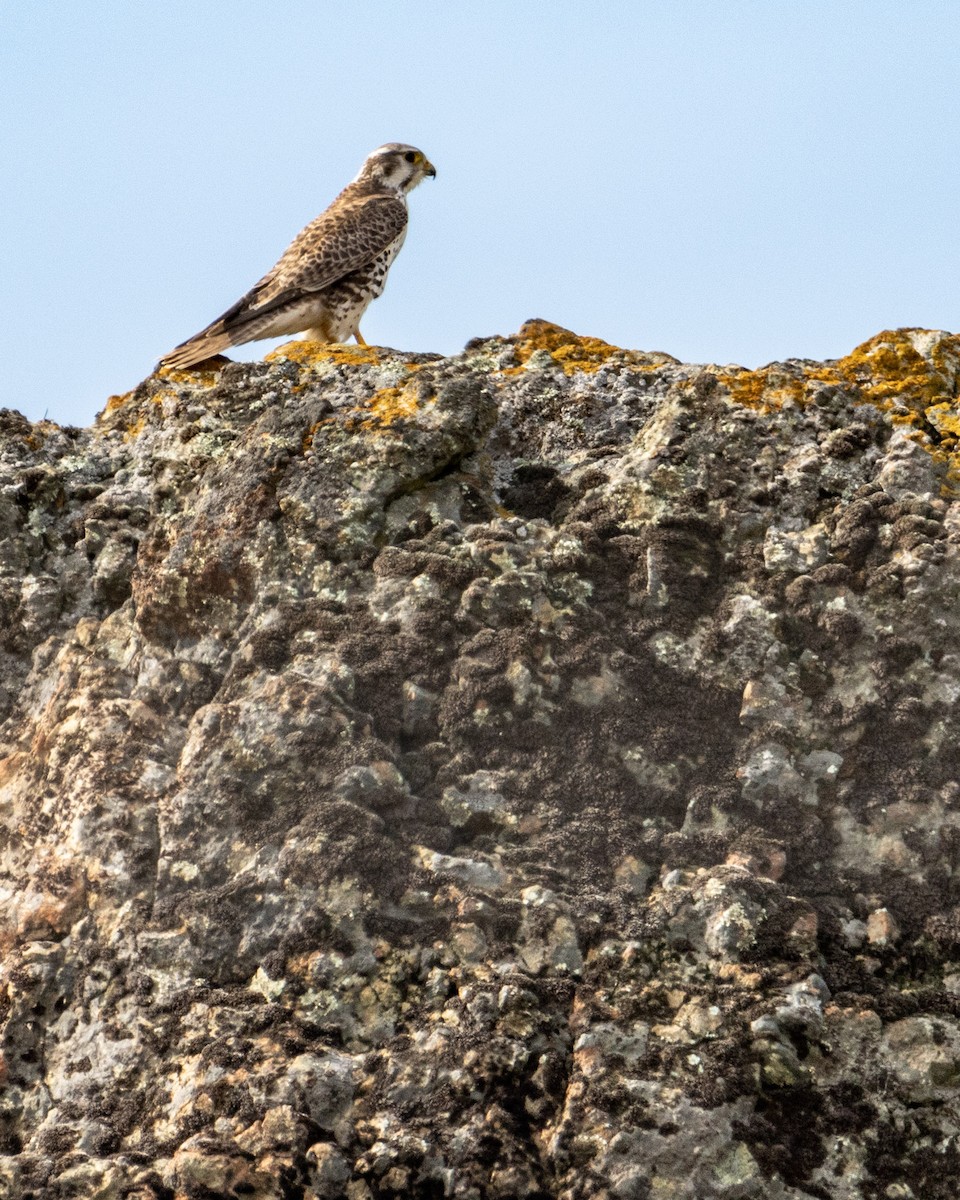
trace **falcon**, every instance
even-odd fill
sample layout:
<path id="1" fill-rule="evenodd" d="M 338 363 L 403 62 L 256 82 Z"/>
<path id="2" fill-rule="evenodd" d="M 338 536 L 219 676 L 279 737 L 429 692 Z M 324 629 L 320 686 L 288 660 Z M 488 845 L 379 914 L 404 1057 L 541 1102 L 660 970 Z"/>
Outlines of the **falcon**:
<path id="1" fill-rule="evenodd" d="M 436 176 L 435 168 L 418 148 L 391 142 L 370 153 L 357 176 L 321 215 L 303 229 L 271 270 L 219 318 L 164 356 L 158 366 L 184 369 L 211 357 L 227 348 L 258 339 L 297 334 L 324 342 L 346 342 L 351 336 L 365 346 L 358 325 L 369 304 L 383 292 L 388 270 L 405 239 L 408 217 L 406 196 L 427 176 Z"/>

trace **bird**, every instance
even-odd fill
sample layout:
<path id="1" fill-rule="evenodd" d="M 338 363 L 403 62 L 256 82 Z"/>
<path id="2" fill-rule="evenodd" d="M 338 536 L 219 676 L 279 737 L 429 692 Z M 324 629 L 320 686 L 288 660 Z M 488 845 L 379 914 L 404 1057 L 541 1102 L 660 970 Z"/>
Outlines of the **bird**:
<path id="1" fill-rule="evenodd" d="M 298 334 L 324 343 L 343 343 L 353 336 L 359 345 L 366 345 L 358 326 L 369 304 L 382 293 L 390 266 L 404 242 L 408 221 L 407 196 L 425 177 L 436 178 L 435 168 L 420 149 L 403 143 L 386 143 L 368 155 L 355 179 L 342 190 L 327 209 L 299 233 L 272 269 L 226 312 L 161 358 L 157 368 L 185 369 L 220 354 L 225 348 L 268 337 Z"/>

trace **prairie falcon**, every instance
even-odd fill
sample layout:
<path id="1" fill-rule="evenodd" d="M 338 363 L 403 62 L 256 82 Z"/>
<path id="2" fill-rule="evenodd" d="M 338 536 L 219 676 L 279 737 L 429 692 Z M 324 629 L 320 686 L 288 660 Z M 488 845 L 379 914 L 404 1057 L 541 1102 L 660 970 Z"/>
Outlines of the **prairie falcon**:
<path id="1" fill-rule="evenodd" d="M 299 333 L 326 342 L 343 342 L 352 336 L 363 345 L 358 324 L 370 302 L 382 293 L 389 268 L 404 242 L 408 217 L 406 196 L 426 176 L 435 177 L 436 170 L 420 150 L 405 144 L 389 143 L 370 153 L 357 176 L 321 215 L 303 229 L 272 268 L 250 291 L 214 322 L 161 358 L 159 367 L 187 368 L 232 346 L 262 338 Z"/>

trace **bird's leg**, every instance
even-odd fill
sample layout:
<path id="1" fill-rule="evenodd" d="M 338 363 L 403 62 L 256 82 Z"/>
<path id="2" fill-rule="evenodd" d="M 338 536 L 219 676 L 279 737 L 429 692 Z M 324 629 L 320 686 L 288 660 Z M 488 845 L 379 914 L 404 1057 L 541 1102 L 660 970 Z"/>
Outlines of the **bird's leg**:
<path id="1" fill-rule="evenodd" d="M 359 330 L 358 326 L 354 331 L 354 336 L 357 344 L 362 346 L 366 346 L 368 344 L 362 336 Z"/>

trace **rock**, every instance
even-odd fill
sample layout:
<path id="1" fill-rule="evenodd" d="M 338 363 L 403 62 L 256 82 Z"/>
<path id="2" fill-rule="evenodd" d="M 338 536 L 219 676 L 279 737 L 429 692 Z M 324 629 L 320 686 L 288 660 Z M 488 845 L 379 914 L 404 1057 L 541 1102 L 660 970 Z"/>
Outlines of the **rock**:
<path id="1" fill-rule="evenodd" d="M 310 1183 L 318 1200 L 336 1200 L 344 1194 L 344 1187 L 350 1179 L 351 1169 L 346 1158 L 333 1143 L 317 1143 L 309 1148 L 306 1158 L 310 1175 Z"/>
<path id="2" fill-rule="evenodd" d="M 953 1199 L 960 1170 L 960 805 L 958 609 L 960 590 L 960 338 L 930 330 L 885 331 L 835 362 L 786 361 L 756 370 L 682 364 L 666 355 L 620 349 L 538 321 L 511 337 L 480 339 L 455 358 L 296 342 L 259 362 L 153 376 L 80 431 L 0 412 L 0 1192 L 5 1197 L 394 1197 L 735 1200 Z"/>
<path id="3" fill-rule="evenodd" d="M 452 827 L 463 827 L 472 822 L 476 826 L 486 824 L 496 825 L 511 823 L 512 819 L 506 799 L 500 790 L 501 784 L 497 775 L 488 771 L 478 771 L 463 780 L 465 787 L 447 786 L 440 799 L 440 803 Z"/>
<path id="4" fill-rule="evenodd" d="M 866 922 L 866 934 L 867 940 L 871 945 L 882 948 L 891 947 L 900 939 L 900 928 L 896 921 L 886 908 L 881 908 L 871 913 Z"/>
<path id="5" fill-rule="evenodd" d="M 897 1079 L 905 1094 L 917 1102 L 934 1102 L 939 1098 L 948 1099 L 955 1096 L 960 1082 L 960 1025 L 954 1020 L 938 1020 L 928 1017 L 913 1017 L 890 1024 L 885 1031 L 882 1042 L 882 1051 L 891 1071 Z"/>

